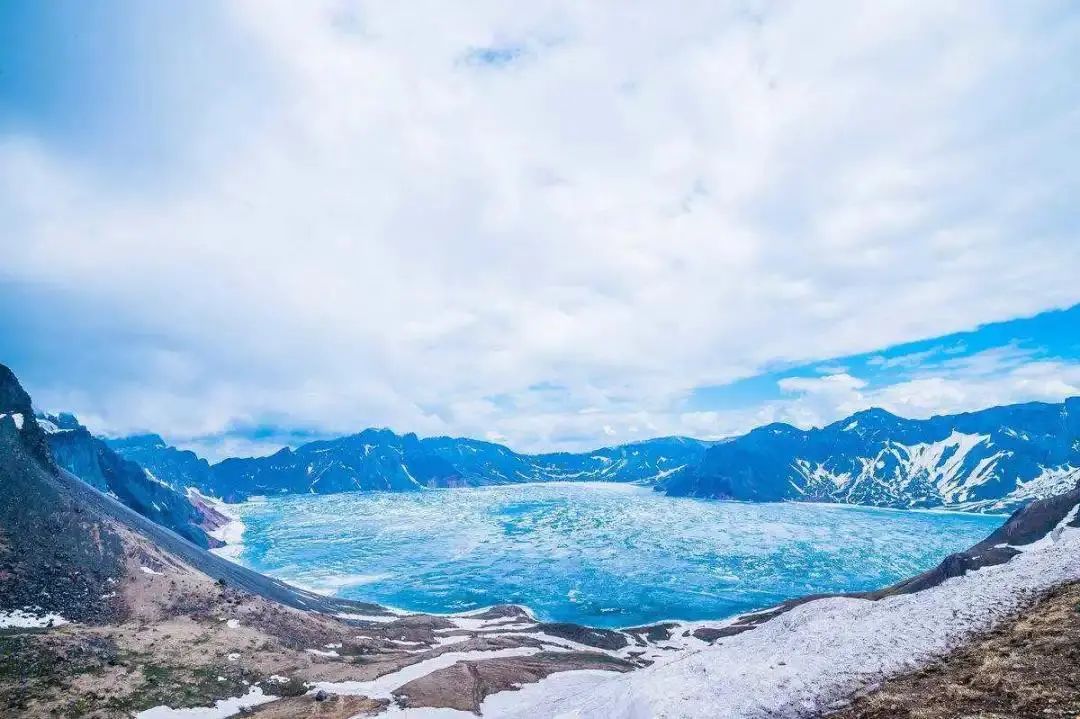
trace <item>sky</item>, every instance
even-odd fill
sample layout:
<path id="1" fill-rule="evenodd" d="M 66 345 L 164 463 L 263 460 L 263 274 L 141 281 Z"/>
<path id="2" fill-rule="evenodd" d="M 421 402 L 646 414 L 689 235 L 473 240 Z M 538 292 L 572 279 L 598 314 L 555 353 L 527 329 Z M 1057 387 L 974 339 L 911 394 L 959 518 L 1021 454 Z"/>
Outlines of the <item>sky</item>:
<path id="1" fill-rule="evenodd" d="M 533 2 L 191 2 L 10 0 L 0 7 L 0 359 L 19 375 L 42 411 L 72 411 L 93 430 L 111 437 L 150 430 L 212 459 L 268 453 L 281 446 L 380 426 L 427 435 L 462 435 L 502 441 L 519 450 L 584 449 L 673 433 L 718 439 L 772 420 L 819 426 L 871 405 L 916 417 L 1080 394 L 1080 81 L 1080 13 L 1071 2 Z"/>

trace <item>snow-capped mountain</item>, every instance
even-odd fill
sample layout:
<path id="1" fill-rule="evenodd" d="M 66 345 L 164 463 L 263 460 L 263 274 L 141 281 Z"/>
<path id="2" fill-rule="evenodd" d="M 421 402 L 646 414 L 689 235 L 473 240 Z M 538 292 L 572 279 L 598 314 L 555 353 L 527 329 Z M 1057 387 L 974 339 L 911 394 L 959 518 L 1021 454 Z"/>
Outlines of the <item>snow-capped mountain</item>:
<path id="1" fill-rule="evenodd" d="M 835 502 L 892 507 L 942 507 L 974 511 L 1007 511 L 1034 499 L 1065 492 L 1080 482 L 1080 398 L 1071 398 L 1060 404 L 1028 403 L 987 409 L 982 411 L 920 420 L 903 419 L 880 409 L 867 410 L 820 429 L 801 430 L 785 424 L 771 424 L 711 447 L 697 464 L 675 473 L 656 487 L 674 496 L 691 496 L 760 501 L 801 500 Z"/>
<path id="2" fill-rule="evenodd" d="M 266 458 L 230 458 L 210 467 L 193 455 L 168 446 L 155 434 L 109 442 L 123 456 L 135 460 L 177 487 L 190 486 L 235 502 L 252 495 L 287 493 L 328 493 L 362 490 L 406 491 L 437 487 L 476 486 L 542 481 L 586 481 L 655 482 L 700 459 L 709 443 L 680 437 L 660 438 L 583 453 L 519 454 L 502 445 L 472 439 L 443 437 L 419 438 L 413 433 L 399 435 L 387 429 L 368 429 L 354 435 L 306 444 L 294 450 L 286 448 Z"/>

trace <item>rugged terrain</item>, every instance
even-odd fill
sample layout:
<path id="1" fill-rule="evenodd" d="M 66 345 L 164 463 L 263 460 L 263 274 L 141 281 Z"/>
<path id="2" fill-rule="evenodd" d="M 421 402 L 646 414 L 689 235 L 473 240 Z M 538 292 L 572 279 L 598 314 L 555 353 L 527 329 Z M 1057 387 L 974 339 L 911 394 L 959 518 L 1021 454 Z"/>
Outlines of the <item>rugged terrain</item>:
<path id="1" fill-rule="evenodd" d="M 61 467 L 156 523 L 169 528 L 205 549 L 222 544 L 207 534 L 207 528 L 213 527 L 213 518 L 205 515 L 189 502 L 182 489 L 161 479 L 137 464 L 118 455 L 103 441 L 95 437 L 69 413 L 56 416 L 39 416 L 34 419 L 44 431 L 52 456 Z"/>
<path id="2" fill-rule="evenodd" d="M 670 495 L 761 501 L 822 501 L 902 508 L 942 507 L 970 511 L 1010 511 L 1032 500 L 1064 492 L 1080 481 L 1080 398 L 1071 398 L 1060 404 L 1031 403 L 991 408 L 977 412 L 919 420 L 901 418 L 880 409 L 867 410 L 820 429 L 801 430 L 786 424 L 771 424 L 711 447 L 700 461 L 668 476 L 658 487 Z"/>
<path id="3" fill-rule="evenodd" d="M 6 367 L 0 367 L 0 546 L 0 709 L 15 716 L 124 716 L 155 707 L 209 706 L 221 700 L 250 705 L 271 697 L 290 697 L 267 714 L 291 716 L 318 702 L 322 714 L 354 715 L 390 705 L 451 707 L 474 713 L 487 695 L 572 669 L 623 672 L 648 664 L 663 652 L 655 643 L 667 631 L 617 632 L 538 622 L 518 607 L 497 607 L 457 618 L 398 614 L 373 605 L 334 599 L 296 589 L 223 560 L 66 471 L 53 459 L 48 433 L 34 416 L 29 398 Z"/>
<path id="4" fill-rule="evenodd" d="M 674 622 L 615 631 L 538 621 L 521 608 L 506 606 L 455 616 L 410 615 L 303 591 L 227 562 L 66 471 L 53 458 L 48 434 L 33 416 L 30 399 L 6 368 L 0 367 L 0 548 L 0 711 L 19 717 L 125 717 L 153 709 L 146 717 L 172 717 L 168 707 L 217 707 L 220 717 L 249 706 L 265 717 L 320 716 L 345 717 L 439 708 L 438 716 L 601 717 L 805 716 L 846 703 L 850 694 L 971 645 L 971 639 L 1026 612 L 1030 618 L 1054 611 L 1047 623 L 1057 622 L 1068 600 L 1035 602 L 1080 577 L 1077 550 L 1080 533 L 1080 488 L 1018 510 L 1003 527 L 968 551 L 951 556 L 933 570 L 876 593 L 796 599 L 772 610 L 719 622 Z M 1048 637 L 1023 627 L 1014 633 L 1010 668 L 1035 666 L 1038 655 L 1053 650 Z M 849 707 L 875 706 L 871 694 Z M 1047 701 L 1057 696 L 1040 685 L 1036 689 Z"/>

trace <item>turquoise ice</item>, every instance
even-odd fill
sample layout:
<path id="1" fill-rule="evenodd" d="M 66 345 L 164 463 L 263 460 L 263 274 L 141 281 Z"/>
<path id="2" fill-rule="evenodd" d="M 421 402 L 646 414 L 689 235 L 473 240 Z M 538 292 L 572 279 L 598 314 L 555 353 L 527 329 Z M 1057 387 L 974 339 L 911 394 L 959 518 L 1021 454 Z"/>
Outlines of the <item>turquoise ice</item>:
<path id="1" fill-rule="evenodd" d="M 766 606 L 803 594 L 876 588 L 931 567 L 946 555 L 980 541 L 1004 520 L 1001 516 L 875 509 L 849 506 L 792 503 L 756 504 L 667 497 L 635 485 L 559 483 L 397 493 L 369 492 L 320 496 L 296 495 L 255 501 L 239 506 L 246 528 L 239 561 L 259 571 L 311 589 L 413 611 L 449 613 L 509 602 L 527 606 L 543 619 L 603 626 L 629 626 L 669 619 L 715 619 Z"/>

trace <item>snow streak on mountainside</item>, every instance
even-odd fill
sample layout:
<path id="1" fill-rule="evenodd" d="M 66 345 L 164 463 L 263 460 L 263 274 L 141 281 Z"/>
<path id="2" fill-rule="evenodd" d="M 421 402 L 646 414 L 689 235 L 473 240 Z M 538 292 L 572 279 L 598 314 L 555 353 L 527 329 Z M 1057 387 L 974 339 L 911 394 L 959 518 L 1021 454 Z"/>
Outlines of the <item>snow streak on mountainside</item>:
<path id="1" fill-rule="evenodd" d="M 479 486 L 544 481 L 588 481 L 655 482 L 699 460 L 709 443 L 680 437 L 661 438 L 578 454 L 521 455 L 499 444 L 470 439 L 442 437 L 420 439 L 414 434 L 398 435 L 388 429 L 369 429 L 354 435 L 306 444 L 294 450 L 286 448 L 269 457 L 228 459 L 211 467 L 191 453 L 168 447 L 156 434 L 111 441 L 110 446 L 121 455 L 134 460 L 177 486 L 191 486 L 235 502 L 253 495 L 289 493 L 330 493 L 361 490 L 409 491 L 437 487 Z"/>
<path id="2" fill-rule="evenodd" d="M 760 501 L 823 501 L 906 508 L 939 507 L 977 511 L 1008 511 L 1033 499 L 1051 496 L 1072 488 L 1080 478 L 1080 398 L 1071 398 L 1060 404 L 1029 403 L 925 420 L 906 420 L 879 409 L 867 410 L 823 428 L 805 431 L 783 424 L 769 425 L 710 448 L 699 463 L 675 473 L 657 487 L 672 495 Z"/>

